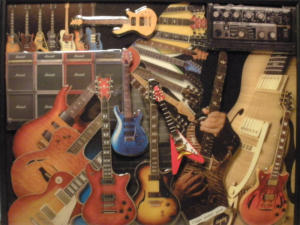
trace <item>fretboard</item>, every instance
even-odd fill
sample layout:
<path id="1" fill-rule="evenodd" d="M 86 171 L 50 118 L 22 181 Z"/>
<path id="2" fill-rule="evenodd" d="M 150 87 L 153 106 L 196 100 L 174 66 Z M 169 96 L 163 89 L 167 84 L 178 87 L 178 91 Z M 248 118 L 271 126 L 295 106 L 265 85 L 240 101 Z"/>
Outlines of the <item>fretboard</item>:
<path id="1" fill-rule="evenodd" d="M 52 35 L 55 34 L 54 19 L 54 9 L 51 9 L 51 32 L 50 32 Z"/>
<path id="2" fill-rule="evenodd" d="M 11 21 L 10 31 L 10 35 L 13 36 L 14 34 L 14 8 L 13 7 L 15 6 L 12 6 L 11 9 L 11 18 L 10 23 Z"/>
<path id="3" fill-rule="evenodd" d="M 179 41 L 189 43 L 194 45 L 201 46 L 205 48 L 207 47 L 205 41 L 202 36 L 192 35 L 191 36 L 174 33 L 167 32 L 161 31 L 156 31 L 155 35 L 153 37 L 155 38 L 162 39 Z"/>
<path id="4" fill-rule="evenodd" d="M 93 80 L 84 92 L 69 106 L 67 110 L 63 112 L 60 116 L 63 120 L 67 122 L 68 121 L 76 118 L 86 105 L 89 100 L 91 99 L 95 92 L 95 84 Z"/>
<path id="5" fill-rule="evenodd" d="M 277 53 L 273 53 L 275 54 L 272 54 L 265 70 L 265 74 L 280 75 L 286 74 L 285 73 L 285 71 L 287 67 L 289 56 L 288 54 Z"/>
<path id="6" fill-rule="evenodd" d="M 110 128 L 109 109 L 109 105 L 107 100 L 104 96 L 101 100 L 102 124 L 103 122 L 102 131 L 102 155 L 103 153 L 102 164 L 103 168 L 102 171 L 103 175 L 103 179 L 108 181 L 104 181 L 104 183 L 109 183 L 111 178 L 113 177 L 112 163 L 111 148 L 111 139 Z"/>
<path id="7" fill-rule="evenodd" d="M 38 32 L 41 33 L 42 31 L 42 7 L 40 4 L 38 14 Z"/>
<path id="8" fill-rule="evenodd" d="M 79 15 L 82 15 L 82 3 L 79 3 L 78 8 L 79 6 Z M 84 37 L 83 36 L 83 29 L 81 26 L 79 29 L 80 38 Z"/>
<path id="9" fill-rule="evenodd" d="M 194 23 L 193 21 L 188 19 L 178 18 L 163 17 L 159 17 L 158 24 L 169 25 L 181 25 L 186 26 L 193 25 Z"/>
<path id="10" fill-rule="evenodd" d="M 163 86 L 170 89 L 180 93 L 182 93 L 183 89 L 182 87 L 169 81 L 170 80 L 166 80 L 152 73 L 152 72 L 141 67 L 137 67 L 132 73 L 136 74 L 147 80 L 151 79 L 155 79 L 157 81 Z"/>
<path id="11" fill-rule="evenodd" d="M 150 175 L 153 177 L 159 176 L 159 158 L 158 139 L 158 115 L 157 104 L 153 103 L 150 103 L 150 145 L 149 149 L 150 153 Z"/>
<path id="12" fill-rule="evenodd" d="M 205 9 L 204 5 L 203 7 L 189 6 L 178 6 L 176 7 L 169 7 L 163 12 L 165 13 L 180 12 L 182 12 L 189 11 L 194 13 L 204 11 Z"/>
<path id="13" fill-rule="evenodd" d="M 123 85 L 123 94 L 124 112 L 125 118 L 131 118 L 132 116 L 131 100 L 130 87 L 130 77 L 129 64 L 124 64 L 124 68 Z"/>
<path id="14" fill-rule="evenodd" d="M 25 34 L 26 36 L 29 35 L 29 9 L 27 9 L 25 15 Z"/>
<path id="15" fill-rule="evenodd" d="M 131 24 L 130 20 L 126 17 L 122 16 L 116 17 L 118 16 L 83 16 L 81 17 L 82 21 L 82 25 L 116 25 Z"/>
<path id="16" fill-rule="evenodd" d="M 69 9 L 67 6 L 65 9 L 65 35 L 69 35 L 69 24 L 68 20 L 69 16 Z"/>
<path id="17" fill-rule="evenodd" d="M 284 112 L 280 134 L 276 152 L 273 165 L 273 171 L 272 169 L 270 180 L 277 180 L 279 175 L 281 171 L 281 167 L 284 156 L 286 142 L 288 137 L 289 131 L 288 133 L 289 127 L 289 120 L 291 116 L 291 111 L 285 110 Z"/>
<path id="18" fill-rule="evenodd" d="M 183 68 L 185 61 L 178 59 L 167 56 L 163 54 L 157 53 L 143 48 L 136 46 L 131 46 L 135 49 L 142 55 L 144 55 L 153 58 L 170 63 L 175 65 L 182 66 Z"/>
<path id="19" fill-rule="evenodd" d="M 72 145 L 67 151 L 69 153 L 73 153 L 71 154 L 77 155 L 81 150 L 91 139 L 101 127 L 102 125 L 102 114 L 100 113 L 93 121 L 84 131 Z"/>
<path id="20" fill-rule="evenodd" d="M 215 77 L 212 95 L 209 108 L 210 112 L 210 113 L 221 110 L 220 109 L 222 96 L 223 87 L 226 75 L 228 57 L 227 59 L 227 53 L 223 51 L 222 50 L 219 54 L 218 64 L 217 69 L 217 73 Z M 214 135 L 210 133 L 204 131 L 201 144 L 201 154 L 206 157 L 210 158 L 212 153 L 212 148 L 214 140 Z"/>

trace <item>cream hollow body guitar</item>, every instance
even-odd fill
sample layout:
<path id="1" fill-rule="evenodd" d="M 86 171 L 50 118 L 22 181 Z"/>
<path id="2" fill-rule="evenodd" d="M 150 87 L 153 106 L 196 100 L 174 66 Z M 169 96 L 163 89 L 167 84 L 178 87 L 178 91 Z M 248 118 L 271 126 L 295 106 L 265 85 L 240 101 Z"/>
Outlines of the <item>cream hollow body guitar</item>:
<path id="1" fill-rule="evenodd" d="M 269 167 L 273 161 L 280 130 L 280 121 L 282 117 L 282 109 L 278 103 L 281 93 L 285 88 L 296 92 L 296 60 L 293 56 L 289 61 L 287 54 L 272 54 L 271 56 L 266 54 L 250 54 L 247 59 L 244 66 L 240 94 L 236 104 L 228 114 L 229 121 L 232 121 L 232 127 L 239 136 L 241 140 L 241 146 L 235 154 L 230 167 L 226 176 L 226 188 L 228 192 L 229 198 L 237 198 L 239 193 L 244 187 L 246 188 L 255 183 L 255 168 L 259 168 L 264 169 Z M 293 114 L 292 119 L 295 127 L 295 117 Z"/>
<path id="2" fill-rule="evenodd" d="M 74 34 L 70 34 L 69 31 L 68 16 L 69 18 L 69 3 L 66 3 L 65 6 L 65 30 L 61 30 L 60 33 L 60 41 L 59 39 L 60 46 L 60 50 L 63 51 L 74 51 L 76 50 L 76 46 L 74 40 L 73 41 Z"/>
<path id="3" fill-rule="evenodd" d="M 36 46 L 37 51 L 42 50 L 40 51 L 47 52 L 49 51 L 47 43 L 43 32 L 42 31 L 42 8 L 45 6 L 40 4 L 38 6 L 39 10 L 38 11 L 38 31 L 35 37 L 34 42 Z"/>

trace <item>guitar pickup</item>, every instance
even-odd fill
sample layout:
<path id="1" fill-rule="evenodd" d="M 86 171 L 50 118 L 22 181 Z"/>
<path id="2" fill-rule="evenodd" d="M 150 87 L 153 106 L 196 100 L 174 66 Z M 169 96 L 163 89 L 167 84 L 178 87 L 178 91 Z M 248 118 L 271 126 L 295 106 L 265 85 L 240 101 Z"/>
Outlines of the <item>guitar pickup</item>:
<path id="1" fill-rule="evenodd" d="M 135 138 L 133 137 L 125 137 L 125 141 L 135 141 Z"/>
<path id="2" fill-rule="evenodd" d="M 267 201 L 273 201 L 275 197 L 275 195 L 267 194 L 266 193 L 263 197 L 264 200 Z"/>

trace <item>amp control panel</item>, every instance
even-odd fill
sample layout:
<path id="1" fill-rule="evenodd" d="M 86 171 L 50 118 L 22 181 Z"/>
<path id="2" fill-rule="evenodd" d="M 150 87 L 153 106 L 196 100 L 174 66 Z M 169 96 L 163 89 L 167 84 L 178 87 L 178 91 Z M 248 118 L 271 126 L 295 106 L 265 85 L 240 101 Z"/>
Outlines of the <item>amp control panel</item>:
<path id="1" fill-rule="evenodd" d="M 296 41 L 295 28 L 295 7 L 264 7 L 252 6 L 236 5 L 228 4 L 230 5 L 208 4 L 208 47 L 214 49 L 223 49 L 230 46 L 230 49 L 235 48 L 238 50 L 254 50 L 258 49 L 269 50 L 295 50 Z"/>

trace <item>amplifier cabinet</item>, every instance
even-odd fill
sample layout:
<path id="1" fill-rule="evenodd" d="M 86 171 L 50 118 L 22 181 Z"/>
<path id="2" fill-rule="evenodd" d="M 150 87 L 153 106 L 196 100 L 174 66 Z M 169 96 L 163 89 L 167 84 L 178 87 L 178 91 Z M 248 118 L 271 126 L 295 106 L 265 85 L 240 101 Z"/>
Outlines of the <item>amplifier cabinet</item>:
<path id="1" fill-rule="evenodd" d="M 34 72 L 35 74 L 34 65 L 32 64 L 8 64 L 7 67 L 6 81 L 7 91 L 34 91 Z"/>
<path id="2" fill-rule="evenodd" d="M 53 105 L 55 101 L 57 94 L 58 93 L 37 93 L 35 96 L 36 100 L 35 98 L 36 103 L 35 112 L 38 118 L 39 117 L 43 115 L 53 108 Z"/>

